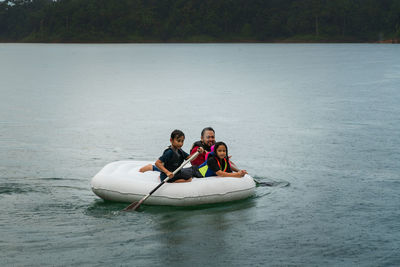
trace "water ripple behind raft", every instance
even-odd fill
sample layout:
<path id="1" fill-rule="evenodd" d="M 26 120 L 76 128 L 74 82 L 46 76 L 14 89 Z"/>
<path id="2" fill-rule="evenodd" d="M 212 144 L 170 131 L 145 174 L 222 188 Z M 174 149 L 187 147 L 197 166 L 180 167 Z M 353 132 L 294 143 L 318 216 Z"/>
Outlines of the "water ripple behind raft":
<path id="1" fill-rule="evenodd" d="M 106 201 L 98 199 L 97 198 L 94 202 L 87 207 L 84 213 L 89 216 L 97 218 L 112 218 L 116 216 L 122 215 L 126 212 L 122 212 L 122 211 L 127 205 L 126 203 L 122 203 Z"/>
<path id="2" fill-rule="evenodd" d="M 0 185 L 0 195 L 4 195 L 9 194 L 7 195 L 16 194 L 24 194 L 34 192 L 48 192 L 48 188 L 40 186 L 31 186 L 26 184 L 18 183 L 3 183 L 1 184 Z"/>

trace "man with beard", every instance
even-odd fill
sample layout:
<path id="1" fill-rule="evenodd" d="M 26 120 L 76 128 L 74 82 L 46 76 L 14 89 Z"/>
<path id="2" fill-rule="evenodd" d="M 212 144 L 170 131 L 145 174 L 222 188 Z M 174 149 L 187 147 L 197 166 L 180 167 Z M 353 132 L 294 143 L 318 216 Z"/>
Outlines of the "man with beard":
<path id="1" fill-rule="evenodd" d="M 201 164 L 205 162 L 207 152 L 211 152 L 211 148 L 215 143 L 215 132 L 213 128 L 211 127 L 207 127 L 202 130 L 201 135 L 201 140 L 196 142 L 192 145 L 191 151 L 190 153 L 191 155 L 197 152 L 198 148 L 200 148 L 200 147 L 204 149 L 204 152 L 200 154 L 199 155 L 195 160 L 191 161 L 192 166 L 193 165 L 200 166 Z"/>

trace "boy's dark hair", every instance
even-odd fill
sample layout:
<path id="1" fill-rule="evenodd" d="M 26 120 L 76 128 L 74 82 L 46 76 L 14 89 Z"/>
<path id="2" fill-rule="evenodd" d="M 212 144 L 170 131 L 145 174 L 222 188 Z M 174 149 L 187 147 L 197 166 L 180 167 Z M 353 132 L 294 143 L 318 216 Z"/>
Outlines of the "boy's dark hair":
<path id="1" fill-rule="evenodd" d="M 201 133 L 201 137 L 203 137 L 205 132 L 208 131 L 213 131 L 215 135 L 215 132 L 213 128 L 211 127 L 207 127 L 203 129 Z"/>
<path id="2" fill-rule="evenodd" d="M 184 133 L 180 130 L 176 130 L 178 129 L 174 130 L 171 134 L 171 139 L 175 139 L 183 136 L 184 137 L 185 137 Z"/>
<path id="3" fill-rule="evenodd" d="M 219 141 L 221 142 L 216 142 L 214 146 L 214 151 L 215 155 L 217 155 L 217 151 L 216 153 L 218 147 L 222 145 L 225 146 L 226 150 L 226 158 L 230 157 L 228 155 L 228 149 L 227 145 L 223 142 Z"/>

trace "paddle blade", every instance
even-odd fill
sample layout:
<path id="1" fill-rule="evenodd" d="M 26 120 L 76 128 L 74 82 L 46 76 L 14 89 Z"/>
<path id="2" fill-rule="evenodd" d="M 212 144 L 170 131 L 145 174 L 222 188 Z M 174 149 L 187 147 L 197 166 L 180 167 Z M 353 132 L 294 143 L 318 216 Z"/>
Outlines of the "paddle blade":
<path id="1" fill-rule="evenodd" d="M 128 211 L 135 210 L 141 205 L 141 201 L 137 202 L 134 202 L 125 208 L 123 211 Z"/>
<path id="2" fill-rule="evenodd" d="M 268 182 L 257 182 L 257 184 L 256 182 L 257 186 L 274 186 L 274 183 Z"/>
<path id="3" fill-rule="evenodd" d="M 276 181 L 262 182 L 258 181 L 260 180 L 253 179 L 255 182 L 257 187 L 261 186 L 261 187 L 265 186 L 272 187 L 285 187 L 290 185 L 290 183 L 285 181 Z"/>

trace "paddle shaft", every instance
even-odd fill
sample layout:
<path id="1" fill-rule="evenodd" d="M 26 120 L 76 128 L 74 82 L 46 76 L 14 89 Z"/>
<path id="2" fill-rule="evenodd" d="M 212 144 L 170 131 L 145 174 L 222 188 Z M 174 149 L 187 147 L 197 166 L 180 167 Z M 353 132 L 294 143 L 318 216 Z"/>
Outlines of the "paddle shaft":
<path id="1" fill-rule="evenodd" d="M 158 185 L 149 193 L 138 202 L 134 202 L 124 209 L 125 211 L 133 209 L 134 210 L 135 210 L 149 197 L 165 183 L 171 178 L 168 175 L 166 179 L 165 179 Z M 188 162 L 192 160 L 198 156 L 200 152 L 198 150 L 197 152 L 193 154 L 190 158 L 186 160 L 174 171 L 173 170 L 173 175 L 174 175 L 182 169 Z"/>
<path id="2" fill-rule="evenodd" d="M 273 183 L 267 182 L 261 182 L 253 178 L 253 179 L 257 185 L 264 186 L 273 186 Z M 239 168 L 232 162 L 230 162 L 232 166 L 233 165 L 237 169 L 239 170 Z"/>

